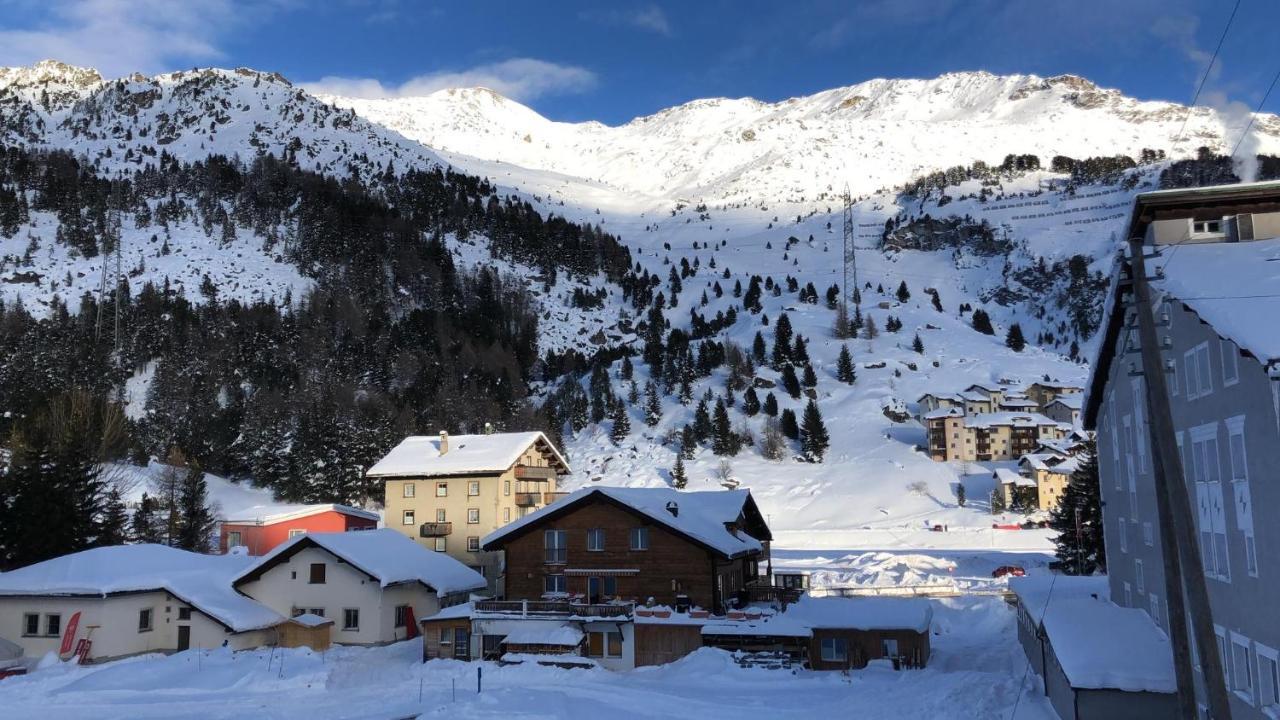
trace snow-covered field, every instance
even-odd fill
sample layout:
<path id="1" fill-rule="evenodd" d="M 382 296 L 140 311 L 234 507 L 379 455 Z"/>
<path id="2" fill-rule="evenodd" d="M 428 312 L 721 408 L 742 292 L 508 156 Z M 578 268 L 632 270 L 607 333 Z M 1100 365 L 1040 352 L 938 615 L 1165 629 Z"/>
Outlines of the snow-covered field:
<path id="1" fill-rule="evenodd" d="M 739 669 L 726 653 L 706 648 L 672 664 L 622 673 L 444 661 L 420 662 L 421 646 L 416 640 L 379 648 L 335 648 L 321 655 L 304 649 L 232 653 L 228 651 L 190 651 L 167 657 L 151 655 L 90 667 L 53 663 L 28 676 L 0 680 L 0 698 L 6 718 L 78 719 L 241 718 L 299 719 L 488 718 L 698 718 L 745 717 L 804 718 L 825 717 L 986 719 L 1007 718 L 1016 702 L 1016 720 L 1048 720 L 1054 718 L 1018 645 L 1013 610 L 997 597 L 934 600 L 933 655 L 928 669 L 898 672 L 876 666 L 851 673 Z M 483 692 L 476 694 L 477 667 L 483 671 Z"/>

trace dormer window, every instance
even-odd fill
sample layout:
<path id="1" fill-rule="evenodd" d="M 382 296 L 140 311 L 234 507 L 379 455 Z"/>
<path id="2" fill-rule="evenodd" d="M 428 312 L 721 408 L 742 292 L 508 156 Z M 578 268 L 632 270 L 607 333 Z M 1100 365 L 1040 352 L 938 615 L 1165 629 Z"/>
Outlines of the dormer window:
<path id="1" fill-rule="evenodd" d="M 1192 230 L 1194 235 L 1221 235 L 1223 232 L 1221 220 L 1196 220 L 1192 222 Z"/>

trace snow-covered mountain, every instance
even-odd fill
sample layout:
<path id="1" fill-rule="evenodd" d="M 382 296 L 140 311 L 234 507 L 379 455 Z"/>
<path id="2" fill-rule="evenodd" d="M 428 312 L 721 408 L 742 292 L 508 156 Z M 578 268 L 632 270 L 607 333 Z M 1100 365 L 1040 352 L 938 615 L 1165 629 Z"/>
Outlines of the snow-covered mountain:
<path id="1" fill-rule="evenodd" d="M 1138 156 L 1146 148 L 1185 158 L 1202 146 L 1228 152 L 1246 121 L 1215 110 L 1136 100 L 1078 78 L 953 73 L 929 80 L 876 80 L 773 104 L 743 98 L 698 100 L 620 125 L 557 123 L 487 89 L 462 89 L 392 100 L 315 97 L 276 74 L 247 70 L 205 70 L 107 80 L 94 71 L 46 61 L 30 68 L 0 68 L 0 143 L 71 150 L 105 172 L 145 167 L 165 152 L 187 161 L 215 154 L 248 158 L 263 153 L 292 156 L 305 168 L 369 183 L 376 172 L 448 164 L 520 196 L 539 212 L 597 225 L 629 245 L 640 269 L 661 279 L 671 327 L 689 329 L 692 310 L 709 319 L 734 307 L 740 320 L 714 337 L 749 349 L 757 331 L 772 343 L 772 325 L 784 311 L 805 339 L 817 378 L 815 392 L 833 439 L 826 464 L 766 460 L 752 447 L 733 459 L 734 474 L 752 488 L 785 544 L 837 547 L 1026 544 L 993 537 L 982 500 L 991 489 L 989 468 L 965 477 L 970 507 L 958 508 L 953 495 L 963 469 L 932 462 L 913 447 L 924 442 L 922 427 L 888 419 L 881 408 L 908 405 L 923 392 L 955 392 L 977 381 L 1084 380 L 1086 367 L 1065 357 L 1074 343 L 1087 354 L 1104 275 L 1134 193 L 1154 187 L 1166 162 L 1159 159 L 1085 182 L 1049 169 L 1052 157 Z M 241 224 L 229 241 L 188 220 L 167 229 L 173 253 L 158 254 L 150 229 L 125 229 L 123 265 L 138 268 L 135 282 L 171 277 L 193 289 L 208 274 L 224 297 L 272 297 L 309 282 Z M 693 404 L 664 394 L 657 424 L 648 427 L 641 407 L 629 408 L 632 431 L 615 444 L 609 419 L 565 436 L 579 483 L 660 484 L 669 482 L 676 449 L 671 435 L 691 420 L 698 396 L 723 393 L 725 372 L 721 367 L 695 383 Z M 541 306 L 542 351 L 640 345 L 634 329 L 645 312 L 632 306 L 620 287 L 599 277 L 533 282 Z M 21 296 L 32 307 L 55 291 L 68 298 L 96 288 L 105 259 L 83 257 L 51 241 L 60 220 L 51 212 L 31 212 L 30 223 L 0 243 L 0 297 Z M 846 183 L 853 193 L 862 309 L 882 327 L 894 315 L 903 330 L 847 342 L 859 371 L 853 387 L 833 377 L 841 342 L 831 336 L 833 313 L 824 303 L 803 303 L 789 286 L 826 288 L 842 282 L 841 198 Z M 1042 166 L 953 179 L 945 190 L 914 196 L 893 190 L 929 173 L 983 161 L 995 167 L 1009 154 L 1039 156 Z M 507 262 L 493 263 L 483 234 L 448 239 L 460 266 L 492 263 L 516 275 L 532 276 Z M 760 314 L 748 313 L 732 288 L 759 275 L 784 288 L 763 294 Z M 1280 153 L 1280 118 L 1262 114 L 1254 124 L 1253 152 Z M 689 464 L 690 488 L 714 488 L 718 458 L 703 448 Z M 998 328 L 995 337 L 975 332 L 961 306 L 985 307 Z M 1003 347 L 1003 329 L 1018 321 L 1034 346 L 1019 354 Z M 764 418 L 744 415 L 740 405 L 728 411 L 734 427 L 760 437 Z M 569 301 L 573 289 L 604 293 L 599 309 L 579 310 Z M 677 305 L 666 279 L 686 262 L 695 271 L 683 277 Z M 629 394 L 617 362 L 609 375 L 616 396 Z M 781 408 L 800 412 L 804 403 L 774 390 Z M 927 522 L 958 530 L 944 536 L 920 531 Z M 881 247 L 887 222 L 899 228 L 893 243 Z M 650 370 L 636 361 L 636 381 L 642 390 Z M 762 365 L 757 377 L 775 383 L 779 373 Z M 145 373 L 138 373 L 133 394 L 145 398 Z M 905 302 L 893 292 L 902 281 L 911 289 Z M 942 309 L 936 309 L 924 289 L 937 291 Z M 911 348 L 918 333 L 924 352 Z"/>

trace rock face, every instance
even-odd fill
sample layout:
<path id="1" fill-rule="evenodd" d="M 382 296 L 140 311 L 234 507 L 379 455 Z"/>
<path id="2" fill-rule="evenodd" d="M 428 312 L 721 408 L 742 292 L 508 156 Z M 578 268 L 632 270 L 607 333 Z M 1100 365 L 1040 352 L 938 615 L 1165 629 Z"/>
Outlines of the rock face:
<path id="1" fill-rule="evenodd" d="M 918 250 L 931 251 L 947 249 L 964 249 L 976 255 L 987 257 L 1008 254 L 1015 246 L 1010 240 L 998 236 L 997 231 L 984 220 L 979 222 L 964 218 L 952 217 L 938 219 L 927 216 L 902 225 L 883 237 L 882 250 Z"/>

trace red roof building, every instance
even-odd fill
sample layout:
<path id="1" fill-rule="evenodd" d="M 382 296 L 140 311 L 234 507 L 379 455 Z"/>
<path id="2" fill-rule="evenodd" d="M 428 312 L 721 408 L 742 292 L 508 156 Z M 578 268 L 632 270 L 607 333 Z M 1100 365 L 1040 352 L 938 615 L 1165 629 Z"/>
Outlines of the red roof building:
<path id="1" fill-rule="evenodd" d="M 234 547 L 244 547 L 249 555 L 264 555 L 290 538 L 302 534 L 376 530 L 380 518 L 376 513 L 343 505 L 331 504 L 317 504 L 280 507 L 268 507 L 252 508 L 239 514 L 238 518 L 222 521 L 219 539 L 220 550 L 225 553 Z M 263 514 L 255 515 L 254 510 L 261 510 Z"/>

